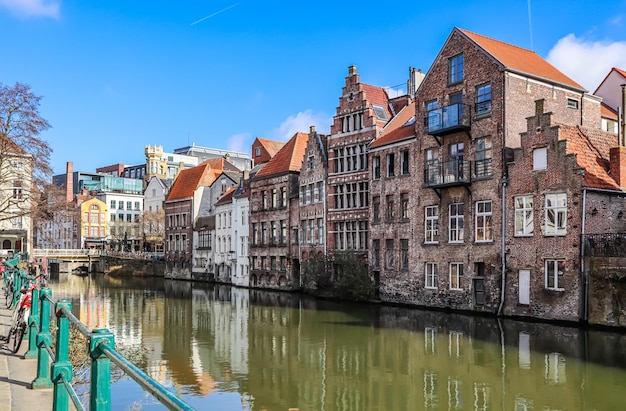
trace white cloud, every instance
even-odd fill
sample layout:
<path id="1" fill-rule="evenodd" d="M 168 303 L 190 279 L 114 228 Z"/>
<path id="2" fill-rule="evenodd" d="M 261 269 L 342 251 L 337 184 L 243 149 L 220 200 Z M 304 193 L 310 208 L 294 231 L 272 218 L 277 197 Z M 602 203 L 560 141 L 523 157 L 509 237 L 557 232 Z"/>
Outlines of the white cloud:
<path id="1" fill-rule="evenodd" d="M 595 90 L 613 67 L 626 69 L 626 41 L 592 41 L 577 37 L 573 34 L 569 34 L 558 41 L 548 54 L 547 60 L 557 68 L 591 92 Z"/>
<path id="2" fill-rule="evenodd" d="M 60 17 L 60 0 L 0 0 L 0 7 L 7 9 L 14 15 L 18 17 L 50 17 L 56 19 Z"/>
<path id="3" fill-rule="evenodd" d="M 272 131 L 272 138 L 279 141 L 288 141 L 297 131 L 308 133 L 311 126 L 315 126 L 317 132 L 324 134 L 329 132 L 330 125 L 332 124 L 332 117 L 320 113 L 314 114 L 311 109 L 308 109 L 303 112 L 300 112 L 295 115 L 290 116 L 276 129 Z"/>
<path id="4" fill-rule="evenodd" d="M 228 139 L 227 146 L 227 150 L 235 152 L 245 153 L 249 153 L 252 143 L 249 139 L 249 135 L 244 133 L 240 134 L 236 134 L 232 136 Z"/>

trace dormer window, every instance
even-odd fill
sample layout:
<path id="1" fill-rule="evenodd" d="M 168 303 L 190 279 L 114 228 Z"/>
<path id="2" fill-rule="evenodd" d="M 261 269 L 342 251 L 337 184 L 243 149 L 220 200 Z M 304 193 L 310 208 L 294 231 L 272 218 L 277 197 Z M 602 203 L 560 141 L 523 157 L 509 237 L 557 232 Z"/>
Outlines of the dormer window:
<path id="1" fill-rule="evenodd" d="M 375 114 L 378 120 L 385 121 L 389 120 L 388 119 L 388 116 L 385 110 L 382 106 L 376 105 L 371 106 L 373 107 Z"/>

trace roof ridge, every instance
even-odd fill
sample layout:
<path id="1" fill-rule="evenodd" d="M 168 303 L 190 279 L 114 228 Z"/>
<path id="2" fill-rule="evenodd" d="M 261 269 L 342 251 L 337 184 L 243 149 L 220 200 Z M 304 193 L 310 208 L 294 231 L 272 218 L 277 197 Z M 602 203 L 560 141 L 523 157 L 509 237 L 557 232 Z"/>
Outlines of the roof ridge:
<path id="1" fill-rule="evenodd" d="M 497 39 L 468 30 L 457 27 L 457 29 L 464 33 L 468 33 L 477 36 L 493 41 L 503 44 L 507 46 L 512 47 L 529 52 L 530 52 L 539 56 L 540 57 L 535 51 L 510 43 Z"/>

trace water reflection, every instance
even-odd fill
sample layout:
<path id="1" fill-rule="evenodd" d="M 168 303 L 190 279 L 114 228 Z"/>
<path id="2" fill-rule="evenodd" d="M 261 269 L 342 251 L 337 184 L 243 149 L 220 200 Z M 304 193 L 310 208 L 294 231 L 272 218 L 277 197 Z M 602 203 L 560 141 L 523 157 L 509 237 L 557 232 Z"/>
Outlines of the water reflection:
<path id="1" fill-rule="evenodd" d="M 54 284 L 54 296 L 72 296 L 75 310 L 90 327 L 106 326 L 114 332 L 117 340 L 126 344 L 141 344 L 145 349 L 139 365 L 151 376 L 171 387 L 198 409 L 243 410 L 395 410 L 579 410 L 583 409 L 612 410 L 624 408 L 622 394 L 626 386 L 626 335 L 543 324 L 525 323 L 385 306 L 347 304 L 318 300 L 291 294 L 152 279 L 64 276 Z M 113 395 L 118 409 L 143 401 L 143 409 L 157 407 L 146 402 L 140 390 L 116 384 L 124 394 Z"/>

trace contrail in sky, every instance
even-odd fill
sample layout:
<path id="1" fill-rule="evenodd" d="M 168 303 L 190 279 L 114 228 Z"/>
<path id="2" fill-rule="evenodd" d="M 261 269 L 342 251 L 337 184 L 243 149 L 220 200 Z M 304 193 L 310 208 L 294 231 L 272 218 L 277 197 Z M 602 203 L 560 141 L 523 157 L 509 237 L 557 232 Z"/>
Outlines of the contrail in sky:
<path id="1" fill-rule="evenodd" d="M 192 26 L 203 21 L 212 17 L 228 10 L 238 5 L 240 3 L 235 3 L 214 13 L 207 16 L 196 21 L 190 24 Z"/>

